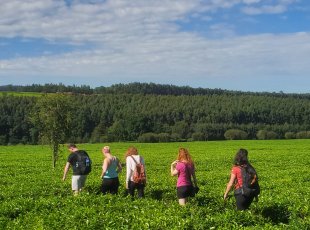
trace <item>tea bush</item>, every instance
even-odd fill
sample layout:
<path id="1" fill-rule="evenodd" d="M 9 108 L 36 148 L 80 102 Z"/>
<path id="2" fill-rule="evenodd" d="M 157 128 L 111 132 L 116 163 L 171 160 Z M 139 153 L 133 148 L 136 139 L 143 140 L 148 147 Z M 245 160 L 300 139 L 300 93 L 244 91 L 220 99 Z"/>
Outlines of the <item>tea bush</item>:
<path id="1" fill-rule="evenodd" d="M 310 224 L 309 213 L 310 184 L 309 173 L 309 165 L 310 161 L 309 148 L 310 140 L 274 140 L 272 141 L 234 141 L 175 143 L 109 143 L 112 153 L 118 157 L 124 163 L 124 153 L 130 145 L 136 146 L 145 159 L 148 180 L 145 199 L 133 200 L 126 196 L 124 188 L 125 180 L 125 169 L 120 175 L 121 186 L 119 195 L 101 195 L 99 190 L 101 182 L 100 177 L 102 160 L 101 147 L 108 144 L 82 144 L 77 147 L 87 150 L 93 161 L 93 170 L 87 179 L 85 191 L 77 197 L 72 196 L 70 176 L 64 183 L 62 180 L 63 168 L 69 153 L 65 149 L 54 170 L 51 166 L 51 150 L 46 146 L 0 146 L 0 171 L 1 175 L 0 192 L 0 229 L 307 229 Z M 258 171 L 262 191 L 258 203 L 253 203 L 249 210 L 240 212 L 235 211 L 235 201 L 233 197 L 224 202 L 222 198 L 224 190 L 228 181 L 233 158 L 237 150 L 242 147 L 248 149 L 250 161 Z M 170 176 L 170 164 L 176 157 L 179 146 L 188 148 L 196 164 L 198 181 L 200 188 L 199 194 L 184 207 L 179 207 L 176 196 L 176 178 Z"/>

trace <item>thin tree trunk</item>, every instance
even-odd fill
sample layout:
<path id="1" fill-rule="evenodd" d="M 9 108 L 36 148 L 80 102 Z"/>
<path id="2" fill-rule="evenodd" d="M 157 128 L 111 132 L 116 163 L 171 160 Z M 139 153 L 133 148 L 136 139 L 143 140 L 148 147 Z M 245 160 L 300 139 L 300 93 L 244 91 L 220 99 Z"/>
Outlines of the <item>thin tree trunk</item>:
<path id="1" fill-rule="evenodd" d="M 53 168 L 55 168 L 56 167 L 56 163 L 58 156 L 59 145 L 56 143 L 54 143 L 53 146 L 53 154 L 52 158 L 53 162 Z"/>

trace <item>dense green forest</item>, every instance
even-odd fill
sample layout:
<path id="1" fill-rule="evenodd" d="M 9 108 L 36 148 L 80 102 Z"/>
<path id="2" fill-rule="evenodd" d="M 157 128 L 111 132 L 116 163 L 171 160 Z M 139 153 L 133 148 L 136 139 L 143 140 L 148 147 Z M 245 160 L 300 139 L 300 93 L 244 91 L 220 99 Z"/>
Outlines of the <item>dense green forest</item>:
<path id="1" fill-rule="evenodd" d="M 68 141 L 80 143 L 84 142 L 129 141 L 152 142 L 186 141 L 205 140 L 238 139 L 245 139 L 310 138 L 310 94 L 259 93 L 232 91 L 217 89 L 207 89 L 140 83 L 120 84 L 109 87 L 100 87 L 93 89 L 88 86 L 69 86 L 48 84 L 44 85 L 20 86 L 0 86 L 0 91 L 57 93 L 61 92 L 74 99 L 73 125 L 71 135 Z M 0 99 L 0 144 L 38 144 L 38 128 L 29 121 L 30 114 L 34 112 L 35 104 L 39 97 L 27 96 L 14 96 L 3 93 Z"/>
<path id="2" fill-rule="evenodd" d="M 28 92 L 51 93 L 62 93 L 85 94 L 141 94 L 168 95 L 172 95 L 176 96 L 181 95 L 224 95 L 245 95 L 268 96 L 279 97 L 283 98 L 290 97 L 297 98 L 310 99 L 310 93 L 306 94 L 288 94 L 281 92 L 278 93 L 274 92 L 251 92 L 235 91 L 219 89 L 199 88 L 194 88 L 187 86 L 164 85 L 160 84 L 150 83 L 145 83 L 133 82 L 135 83 L 123 84 L 115 84 L 111 86 L 107 87 L 102 86 L 94 88 L 86 85 L 77 86 L 75 85 L 71 86 L 67 86 L 63 84 L 46 84 L 44 85 L 34 84 L 26 86 L 10 85 L 6 85 L 0 86 L 0 92 L 6 92 L 10 91 L 17 92 Z"/>

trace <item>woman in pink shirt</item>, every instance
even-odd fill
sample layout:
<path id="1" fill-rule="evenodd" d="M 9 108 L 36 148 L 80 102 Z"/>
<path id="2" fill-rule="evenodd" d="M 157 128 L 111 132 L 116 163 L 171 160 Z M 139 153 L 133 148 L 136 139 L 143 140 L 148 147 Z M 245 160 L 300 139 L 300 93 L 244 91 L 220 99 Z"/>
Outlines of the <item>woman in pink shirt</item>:
<path id="1" fill-rule="evenodd" d="M 187 201 L 187 197 L 191 196 L 193 193 L 194 186 L 197 187 L 197 182 L 195 174 L 195 168 L 194 163 L 187 149 L 183 148 L 180 148 L 179 151 L 178 155 L 178 159 L 171 164 L 171 175 L 174 176 L 178 176 L 177 185 L 177 196 L 179 200 L 179 204 L 181 205 L 185 205 Z M 191 178 L 193 178 L 193 184 L 191 179 Z"/>

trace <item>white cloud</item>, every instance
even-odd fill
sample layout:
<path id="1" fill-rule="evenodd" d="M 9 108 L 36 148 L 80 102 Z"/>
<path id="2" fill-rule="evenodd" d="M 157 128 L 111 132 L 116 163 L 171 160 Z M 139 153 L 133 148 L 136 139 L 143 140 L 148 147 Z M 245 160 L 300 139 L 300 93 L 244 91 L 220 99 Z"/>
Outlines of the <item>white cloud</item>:
<path id="1" fill-rule="evenodd" d="M 262 76 L 305 76 L 310 74 L 310 68 L 306 60 L 310 60 L 310 33 L 277 35 L 267 34 L 238 37 L 232 24 L 217 22 L 207 13 L 236 6 L 245 6 L 244 12 L 251 15 L 255 14 L 284 12 L 294 0 L 283 0 L 273 1 L 275 5 L 262 5 L 263 0 L 214 0 L 210 1 L 192 0 L 154 0 L 150 1 L 140 0 L 131 1 L 119 0 L 108 0 L 103 3 L 89 4 L 73 1 L 71 5 L 66 5 L 64 1 L 48 0 L 0 0 L 0 38 L 21 37 L 27 39 L 35 38 L 47 40 L 54 43 L 63 43 L 92 44 L 92 48 L 87 50 L 70 52 L 59 55 L 52 55 L 46 51 L 46 56 L 36 57 L 22 57 L 7 59 L 0 59 L 0 82 L 9 82 L 8 77 L 25 76 L 21 82 L 43 79 L 52 80 L 51 76 L 55 76 L 53 81 L 60 82 L 73 82 L 78 79 L 89 85 L 105 82 L 146 81 L 154 81 L 170 83 L 183 82 L 209 82 L 219 79 L 236 81 L 250 78 L 258 79 Z M 204 37 L 196 33 L 182 31 L 176 22 L 185 21 L 189 18 L 198 18 L 214 23 Z M 7 42 L 2 42 L 0 46 L 5 46 Z"/>
<path id="2" fill-rule="evenodd" d="M 219 37 L 217 38 L 226 37 L 232 37 L 236 35 L 235 33 L 235 29 L 233 25 L 229 24 L 226 24 L 223 23 L 219 24 L 214 24 L 211 26 L 210 27 L 210 34 L 214 37 Z"/>
<path id="3" fill-rule="evenodd" d="M 263 0 L 244 0 L 242 1 L 246 4 L 253 4 L 261 2 Z"/>
<path id="4" fill-rule="evenodd" d="M 242 8 L 242 12 L 246 14 L 252 15 L 265 14 L 278 14 L 286 12 L 288 9 L 289 5 L 295 3 L 299 1 L 297 0 L 281 0 L 271 1 L 251 0 L 244 0 L 243 2 L 249 5 Z M 261 4 L 255 4 L 257 3 L 263 3 Z M 254 2 L 254 6 L 253 4 Z"/>
<path id="5" fill-rule="evenodd" d="M 208 12 L 213 12 L 223 8 L 229 8 L 243 3 L 247 6 L 243 8 L 243 12 L 247 14 L 278 13 L 286 11 L 288 5 L 295 1 L 293 0 L 279 0 L 274 4 L 265 5 L 257 4 L 263 1 L 257 0 L 215 0 L 209 1 L 193 0 L 189 1 L 185 0 L 154 0 L 150 1 L 140 0 L 131 1 L 123 0 L 110 0 L 99 3 L 90 4 L 73 1 L 70 6 L 66 5 L 64 1 L 48 0 L 12 0 L 8 1 L 4 0 L 0 0 L 0 37 L 16 37 L 41 38 L 52 41 L 59 40 L 70 42 L 87 42 L 108 43 L 118 39 L 131 38 L 143 40 L 143 36 L 171 33 L 175 33 L 179 29 L 175 22 L 185 20 L 191 15 L 196 16 L 200 15 L 201 19 L 212 20 Z"/>
<path id="6" fill-rule="evenodd" d="M 173 1 L 134 1 L 134 4 L 130 1 L 111 0 L 103 4 L 83 4 L 76 2 L 69 7 L 65 5 L 63 1 L 56 1 L 48 0 L 40 1 L 30 0 L 23 2 L 19 0 L 4 1 L 0 9 L 0 35 L 4 37 L 22 36 L 27 37 L 38 37 L 46 39 L 64 39 L 74 41 L 105 41 L 112 37 L 133 36 L 137 37 L 142 34 L 155 34 L 166 30 L 170 31 L 176 29 L 175 25 L 170 22 L 181 18 L 192 10 L 198 5 L 199 1 L 187 1 L 183 0 Z"/>
<path id="7" fill-rule="evenodd" d="M 304 33 L 297 34 L 277 36 L 269 34 L 256 36 L 238 37 L 218 41 L 205 39 L 185 34 L 161 38 L 150 38 L 144 42 L 136 43 L 119 50 L 98 50 L 91 52 L 77 52 L 58 56 L 34 58 L 21 58 L 8 61 L 0 61 L 1 76 L 9 76 L 11 71 L 25 75 L 40 75 L 46 73 L 56 76 L 70 76 L 75 77 L 92 76 L 98 80 L 125 76 L 130 79 L 140 78 L 151 82 L 155 75 L 157 80 L 165 81 L 169 77 L 183 81 L 190 79 L 196 81 L 210 80 L 218 78 L 227 79 L 233 78 L 237 81 L 251 77 L 258 80 L 260 76 L 271 76 L 275 77 L 286 76 L 306 76 L 310 71 L 308 61 L 310 57 L 310 34 Z"/>
<path id="8" fill-rule="evenodd" d="M 250 15 L 267 14 L 276 14 L 285 12 L 287 9 L 288 8 L 284 5 L 263 5 L 265 6 L 257 7 L 245 7 L 241 10 L 245 13 Z"/>

